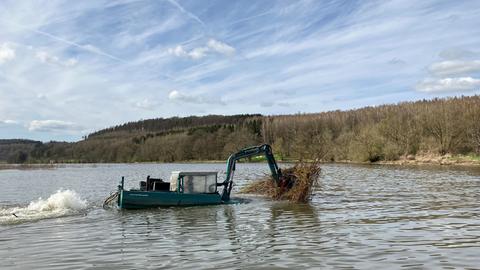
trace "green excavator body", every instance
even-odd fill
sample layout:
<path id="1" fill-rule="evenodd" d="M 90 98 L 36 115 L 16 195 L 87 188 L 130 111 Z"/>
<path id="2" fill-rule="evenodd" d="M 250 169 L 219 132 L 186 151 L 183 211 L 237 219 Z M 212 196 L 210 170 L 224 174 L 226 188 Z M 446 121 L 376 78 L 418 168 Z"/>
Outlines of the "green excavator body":
<path id="1" fill-rule="evenodd" d="M 227 168 L 225 180 L 221 182 L 217 182 L 217 172 L 201 172 L 181 171 L 173 172 L 168 183 L 162 179 L 158 179 L 147 177 L 147 181 L 141 181 L 139 189 L 124 190 L 124 178 L 123 176 L 116 194 L 116 198 L 118 207 L 124 209 L 135 209 L 168 206 L 181 206 L 208 205 L 232 203 L 230 196 L 232 189 L 236 162 L 241 159 L 262 155 L 264 155 L 268 163 L 274 181 L 279 185 L 281 180 L 281 171 L 278 166 L 273 155 L 271 146 L 267 144 L 250 147 L 241 150 L 231 155 L 227 161 Z M 223 187 L 222 193 L 218 192 L 218 187 Z"/>

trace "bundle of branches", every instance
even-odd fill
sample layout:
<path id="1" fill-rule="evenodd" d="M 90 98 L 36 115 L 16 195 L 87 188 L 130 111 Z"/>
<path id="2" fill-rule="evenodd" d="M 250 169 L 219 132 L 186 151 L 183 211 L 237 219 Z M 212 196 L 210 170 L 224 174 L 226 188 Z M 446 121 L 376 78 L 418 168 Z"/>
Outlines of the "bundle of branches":
<path id="1" fill-rule="evenodd" d="M 276 200 L 288 200 L 294 202 L 306 202 L 310 199 L 313 189 L 317 184 L 321 169 L 318 162 L 313 162 L 309 163 L 305 162 L 299 162 L 292 167 L 282 170 L 282 180 L 280 186 L 277 186 L 273 178 L 269 176 L 249 184 L 240 191 L 242 193 L 259 194 L 264 195 Z"/>

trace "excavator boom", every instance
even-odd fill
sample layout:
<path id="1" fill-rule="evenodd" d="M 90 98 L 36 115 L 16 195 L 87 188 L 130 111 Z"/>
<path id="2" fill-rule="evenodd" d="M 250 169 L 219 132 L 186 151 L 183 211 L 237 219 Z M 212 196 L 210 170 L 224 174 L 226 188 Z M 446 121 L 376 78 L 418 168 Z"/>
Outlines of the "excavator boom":
<path id="1" fill-rule="evenodd" d="M 229 201 L 230 197 L 231 190 L 233 186 L 233 177 L 235 169 L 236 162 L 241 159 L 256 156 L 262 155 L 262 154 L 266 157 L 271 173 L 271 174 L 277 185 L 279 185 L 281 180 L 282 175 L 281 171 L 276 162 L 273 154 L 271 146 L 267 144 L 263 144 L 263 145 L 245 148 L 231 155 L 228 159 L 227 164 L 227 168 L 226 177 L 224 182 L 220 184 L 224 186 L 222 197 L 222 201 Z"/>

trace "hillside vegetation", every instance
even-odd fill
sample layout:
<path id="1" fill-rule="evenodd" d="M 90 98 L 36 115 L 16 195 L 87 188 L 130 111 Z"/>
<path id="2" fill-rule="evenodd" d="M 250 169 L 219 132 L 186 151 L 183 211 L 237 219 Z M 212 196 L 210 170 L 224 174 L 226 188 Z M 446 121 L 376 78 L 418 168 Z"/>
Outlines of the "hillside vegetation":
<path id="1" fill-rule="evenodd" d="M 0 161 L 17 163 L 26 162 L 35 163 L 58 162 L 140 162 L 157 161 L 164 162 L 206 160 L 225 160 L 230 154 L 243 147 L 263 143 L 270 143 L 279 159 L 305 159 L 320 158 L 326 161 L 370 161 L 395 160 L 420 154 L 441 155 L 449 154 L 480 155 L 480 96 L 467 97 L 427 100 L 372 107 L 346 111 L 333 111 L 321 113 L 274 116 L 248 115 L 188 117 L 183 118 L 153 119 L 128 123 L 95 132 L 87 136 L 85 140 L 73 143 L 57 142 L 42 143 L 33 141 L 9 140 L 0 140 Z"/>

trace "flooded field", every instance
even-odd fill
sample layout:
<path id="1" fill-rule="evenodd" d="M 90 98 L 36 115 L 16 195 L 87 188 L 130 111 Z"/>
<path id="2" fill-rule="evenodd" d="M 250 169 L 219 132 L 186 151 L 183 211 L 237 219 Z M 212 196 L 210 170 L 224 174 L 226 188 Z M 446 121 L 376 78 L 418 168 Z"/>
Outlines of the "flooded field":
<path id="1" fill-rule="evenodd" d="M 103 199 L 116 188 L 121 176 L 126 176 L 126 187 L 134 187 L 149 174 L 167 179 L 172 170 L 218 170 L 222 180 L 225 164 L 118 164 L 114 165 L 75 165 L 33 170 L 0 170 L 0 247 L 1 269 L 245 269 L 338 269 L 343 268 L 380 269 L 428 268 L 432 269 L 479 268 L 480 247 L 480 168 L 367 166 L 322 164 L 322 177 L 310 204 L 296 204 L 272 201 L 259 197 L 248 197 L 249 201 L 241 204 L 198 207 L 168 208 L 132 211 L 106 210 L 102 208 Z M 233 193 L 246 183 L 268 172 L 266 164 L 238 164 L 235 178 L 237 184 Z"/>

